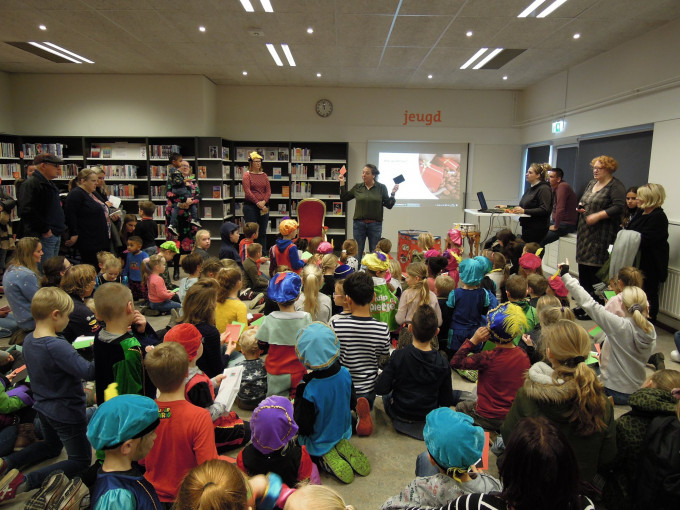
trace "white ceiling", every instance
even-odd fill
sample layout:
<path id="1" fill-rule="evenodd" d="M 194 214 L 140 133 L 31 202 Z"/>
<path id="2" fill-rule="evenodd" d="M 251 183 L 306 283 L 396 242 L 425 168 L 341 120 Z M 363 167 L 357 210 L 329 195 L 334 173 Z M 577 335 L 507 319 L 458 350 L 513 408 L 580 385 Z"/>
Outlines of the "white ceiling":
<path id="1" fill-rule="evenodd" d="M 57 64 L 0 42 L 0 71 L 16 73 L 200 74 L 219 84 L 317 86 L 348 86 L 469 89 L 521 89 L 680 17 L 680 0 L 569 0 L 544 19 L 515 17 L 533 0 L 271 0 L 275 13 L 265 13 L 258 0 L 252 0 L 256 13 L 246 13 L 238 0 L 0 0 L 0 32 L 2 41 L 50 41 L 97 62 L 93 65 Z M 482 46 L 528 49 L 499 70 L 459 70 L 460 66 Z M 267 42 L 278 44 L 288 43 L 298 66 L 277 67 L 264 46 Z M 248 31 L 259 28 L 265 36 L 255 38 Z M 47 26 L 47 31 L 38 30 L 39 23 Z M 312 36 L 306 32 L 309 26 L 315 28 Z M 572 39 L 575 32 L 581 33 L 581 39 Z M 207 30 L 199 33 L 198 26 L 203 24 Z M 474 31 L 473 37 L 465 37 L 468 30 Z"/>

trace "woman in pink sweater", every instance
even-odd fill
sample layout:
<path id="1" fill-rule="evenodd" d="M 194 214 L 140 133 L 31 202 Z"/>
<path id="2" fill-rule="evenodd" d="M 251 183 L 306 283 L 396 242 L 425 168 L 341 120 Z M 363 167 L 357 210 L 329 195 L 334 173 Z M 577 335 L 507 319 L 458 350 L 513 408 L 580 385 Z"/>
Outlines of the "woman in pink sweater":
<path id="1" fill-rule="evenodd" d="M 269 179 L 262 169 L 262 156 L 254 151 L 249 154 L 249 171 L 244 174 L 243 179 L 243 186 L 245 197 L 243 209 L 244 221 L 258 223 L 259 227 L 259 233 L 256 242 L 262 245 L 264 253 L 267 249 L 266 236 L 269 217 L 269 211 L 268 204 L 271 194 L 271 189 Z"/>
<path id="2" fill-rule="evenodd" d="M 172 300 L 175 294 L 173 291 L 168 291 L 164 281 L 160 275 L 165 271 L 166 261 L 161 254 L 150 256 L 147 266 L 151 272 L 147 280 L 148 294 L 150 304 L 148 305 L 151 309 L 166 313 L 171 311 L 174 308 L 181 308 L 181 304 Z"/>

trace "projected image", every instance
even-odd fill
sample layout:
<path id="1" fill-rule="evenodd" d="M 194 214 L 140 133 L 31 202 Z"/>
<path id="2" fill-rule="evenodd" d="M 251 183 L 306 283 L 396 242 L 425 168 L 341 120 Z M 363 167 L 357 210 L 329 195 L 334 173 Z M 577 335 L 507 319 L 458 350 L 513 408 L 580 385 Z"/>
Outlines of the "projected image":
<path id="1" fill-rule="evenodd" d="M 378 164 L 380 171 L 380 181 L 390 187 L 393 178 L 402 174 L 406 181 L 400 185 L 399 199 L 408 200 L 439 200 L 448 202 L 459 200 L 461 195 L 460 154 L 392 153 L 380 152 Z"/>

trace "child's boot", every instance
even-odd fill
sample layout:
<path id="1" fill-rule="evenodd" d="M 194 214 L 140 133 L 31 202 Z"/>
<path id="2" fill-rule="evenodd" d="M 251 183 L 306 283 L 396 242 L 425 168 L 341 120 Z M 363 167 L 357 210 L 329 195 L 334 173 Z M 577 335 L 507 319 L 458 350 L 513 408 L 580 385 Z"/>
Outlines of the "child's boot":
<path id="1" fill-rule="evenodd" d="M 345 459 L 354 471 L 361 476 L 367 476 L 371 470 L 368 458 L 359 450 L 346 439 L 342 439 L 334 448 L 344 460 Z"/>

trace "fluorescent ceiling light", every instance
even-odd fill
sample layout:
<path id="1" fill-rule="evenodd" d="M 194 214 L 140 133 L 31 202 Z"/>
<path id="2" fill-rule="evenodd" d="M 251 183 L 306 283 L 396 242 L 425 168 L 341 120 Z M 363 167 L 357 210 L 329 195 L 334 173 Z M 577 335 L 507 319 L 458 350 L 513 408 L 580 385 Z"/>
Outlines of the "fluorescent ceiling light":
<path id="1" fill-rule="evenodd" d="M 468 67 L 476 60 L 488 50 L 488 48 L 482 48 L 476 52 L 467 62 L 460 67 L 460 69 L 465 69 Z"/>
<path id="2" fill-rule="evenodd" d="M 270 0 L 260 0 L 261 5 L 265 12 L 270 12 L 270 13 L 274 12 L 272 6 L 270 2 Z"/>
<path id="3" fill-rule="evenodd" d="M 48 47 L 43 44 L 35 42 L 29 42 L 29 44 L 56 55 L 64 59 L 68 60 L 77 64 L 81 64 L 83 63 L 68 56 Z"/>
<path id="4" fill-rule="evenodd" d="M 266 46 L 268 50 L 275 62 L 277 66 L 283 66 L 283 63 L 278 54 L 273 44 L 267 42 Z"/>
<path id="5" fill-rule="evenodd" d="M 323 77 L 322 76 L 322 74 L 320 73 L 316 73 L 316 77 L 319 78 Z"/>
<path id="6" fill-rule="evenodd" d="M 517 16 L 519 18 L 525 18 L 547 0 L 535 0 L 535 1 L 531 3 L 528 7 Z"/>
<path id="7" fill-rule="evenodd" d="M 59 46 L 50 42 L 45 42 L 44 44 L 48 45 L 53 48 L 61 52 L 81 60 L 81 61 L 85 63 L 94 64 L 94 62 Z"/>
<path id="8" fill-rule="evenodd" d="M 502 48 L 496 48 L 485 57 L 478 63 L 472 69 L 476 70 L 482 67 L 494 57 L 504 49 Z"/>
<path id="9" fill-rule="evenodd" d="M 507 80 L 508 78 L 508 76 L 503 76 L 502 78 L 503 80 Z"/>
<path id="10" fill-rule="evenodd" d="M 40 24 L 42 25 L 39 25 L 39 29 L 45 31 L 43 30 L 47 30 L 47 28 L 44 24 Z"/>
<path id="11" fill-rule="evenodd" d="M 427 79 L 432 79 L 433 77 L 432 73 L 431 75 L 430 73 L 427 77 L 429 78 Z"/>
<path id="12" fill-rule="evenodd" d="M 250 1 L 251 0 L 240 0 L 241 3 L 246 12 L 254 12 L 254 9 Z"/>
<path id="13" fill-rule="evenodd" d="M 553 3 L 535 17 L 539 18 L 543 18 L 546 17 L 563 4 L 568 0 L 555 0 Z"/>
<path id="14" fill-rule="evenodd" d="M 312 27 L 308 27 L 310 28 L 307 28 L 307 32 L 308 34 L 312 34 L 314 31 Z"/>
<path id="15" fill-rule="evenodd" d="M 281 46 L 290 66 L 292 67 L 296 66 L 296 64 L 293 57 L 288 45 L 286 44 L 282 44 Z"/>
<path id="16" fill-rule="evenodd" d="M 205 32 L 206 30 L 205 26 L 199 26 L 199 31 L 201 32 Z"/>
<path id="17" fill-rule="evenodd" d="M 247 76 L 248 74 L 248 72 L 244 70 L 243 73 L 242 71 L 243 76 Z"/>
<path id="18" fill-rule="evenodd" d="M 467 37 L 471 37 L 473 34 L 473 32 L 472 31 L 468 31 L 466 34 Z"/>
<path id="19" fill-rule="evenodd" d="M 575 33 L 573 36 L 574 39 L 579 39 L 581 36 L 581 34 L 579 33 Z"/>

